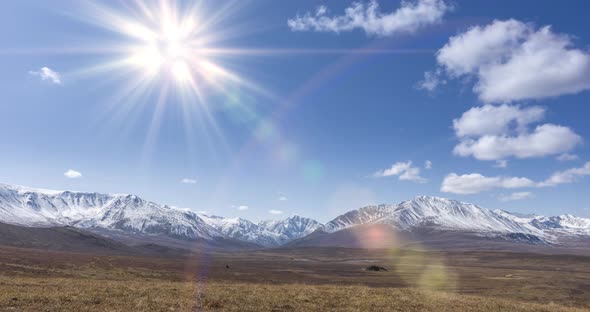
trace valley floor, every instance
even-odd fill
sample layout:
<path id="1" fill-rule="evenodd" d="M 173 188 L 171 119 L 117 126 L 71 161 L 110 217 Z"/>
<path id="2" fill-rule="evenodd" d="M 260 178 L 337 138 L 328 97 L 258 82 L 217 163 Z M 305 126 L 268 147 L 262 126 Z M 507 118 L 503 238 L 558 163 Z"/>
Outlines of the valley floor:
<path id="1" fill-rule="evenodd" d="M 399 250 L 373 250 L 330 248 L 308 248 L 234 252 L 196 251 L 190 256 L 167 257 L 123 256 L 51 251 L 8 247 L 0 247 L 0 311 L 477 311 L 589 311 L 590 304 L 590 256 L 548 255 L 502 252 L 438 252 Z M 389 271 L 369 272 L 364 269 L 370 265 L 382 266 Z"/>

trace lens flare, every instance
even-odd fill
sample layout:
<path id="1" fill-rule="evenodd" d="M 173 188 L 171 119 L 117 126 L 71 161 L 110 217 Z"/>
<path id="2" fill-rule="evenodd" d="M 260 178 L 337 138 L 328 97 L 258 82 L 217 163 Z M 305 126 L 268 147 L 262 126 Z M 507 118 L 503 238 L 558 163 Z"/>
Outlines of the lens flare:
<path id="1" fill-rule="evenodd" d="M 435 251 L 429 251 L 420 246 L 416 246 L 412 249 L 407 249 L 407 245 L 404 249 L 394 248 L 389 250 L 390 265 L 392 269 L 405 284 L 427 290 L 438 290 L 453 291 L 456 287 L 457 278 L 451 268 L 445 265 L 445 259 L 443 253 Z"/>

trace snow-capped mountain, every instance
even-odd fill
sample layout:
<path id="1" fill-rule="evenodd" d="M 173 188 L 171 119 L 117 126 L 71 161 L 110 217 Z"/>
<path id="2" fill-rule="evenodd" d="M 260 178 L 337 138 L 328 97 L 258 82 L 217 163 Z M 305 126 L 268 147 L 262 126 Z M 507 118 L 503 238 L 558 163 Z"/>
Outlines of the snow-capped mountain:
<path id="1" fill-rule="evenodd" d="M 265 220 L 258 223 L 258 225 L 273 233 L 274 233 L 280 236 L 282 243 L 303 237 L 310 234 L 322 226 L 320 223 L 312 219 L 295 215 L 282 220 Z"/>
<path id="2" fill-rule="evenodd" d="M 226 237 L 238 240 L 250 242 L 269 247 L 281 245 L 290 241 L 307 235 L 319 228 L 321 224 L 314 220 L 298 216 L 294 216 L 281 220 L 265 220 L 256 224 L 248 220 L 240 218 L 226 218 L 215 216 L 201 215 L 200 217 L 208 224 Z"/>
<path id="3" fill-rule="evenodd" d="M 198 239 L 212 240 L 225 239 L 246 242 L 268 247 L 279 246 L 307 236 L 312 236 L 314 232 L 331 233 L 361 225 L 387 225 L 397 230 L 411 232 L 417 229 L 427 228 L 473 234 L 486 237 L 501 236 L 509 239 L 539 241 L 558 243 L 561 237 L 590 237 L 590 220 L 570 215 L 552 216 L 521 215 L 500 210 L 491 210 L 474 205 L 444 198 L 422 196 L 394 205 L 367 206 L 344 214 L 323 225 L 314 220 L 294 215 L 283 220 L 267 220 L 256 223 L 240 218 L 228 218 L 198 214 L 193 212 L 151 202 L 130 194 L 109 194 L 47 190 L 0 184 L 0 222 L 32 227 L 61 226 L 67 225 L 81 228 L 115 230 L 131 234 L 151 234 L 191 240 Z"/>
<path id="4" fill-rule="evenodd" d="M 109 194 L 48 190 L 0 184 L 0 222 L 32 227 L 61 226 L 67 225 L 82 228 L 95 228 L 111 230 L 119 230 L 131 233 L 154 234 L 184 239 L 202 239 L 209 240 L 223 238 L 252 243 L 268 247 L 277 246 L 313 232 L 320 224 L 313 220 L 296 216 L 278 221 L 267 221 L 257 224 L 243 218 L 225 218 L 217 216 L 201 215 L 190 211 L 157 204 L 129 194 Z"/>
<path id="5" fill-rule="evenodd" d="M 214 228 L 225 237 L 233 239 L 257 244 L 268 247 L 280 245 L 282 241 L 280 235 L 269 231 L 263 227 L 248 220 L 241 218 L 225 218 L 217 216 L 201 215 L 199 216 L 209 225 Z"/>
<path id="6" fill-rule="evenodd" d="M 217 230 L 206 223 L 196 214 L 190 211 L 175 209 L 144 200 L 134 195 L 124 194 L 108 194 L 62 191 L 54 191 L 0 184 L 0 222 L 26 226 L 47 226 L 66 225 L 87 228 L 95 227 L 107 229 L 114 229 L 147 234 L 157 234 L 188 239 L 211 239 L 222 236 Z"/>
<path id="7" fill-rule="evenodd" d="M 396 205 L 389 205 L 369 206 L 346 213 L 326 224 L 324 231 L 331 232 L 359 224 L 389 224 L 400 230 L 410 230 L 417 227 L 424 226 L 438 227 L 442 229 L 481 232 L 525 233 L 532 234 L 542 234 L 541 232 L 492 211 L 475 205 L 438 197 L 418 196 L 412 200 L 402 202 Z"/>
<path id="8" fill-rule="evenodd" d="M 550 217 L 534 215 L 520 215 L 500 210 L 496 210 L 495 212 L 513 220 L 519 223 L 528 225 L 550 234 L 557 235 L 590 236 L 590 219 L 578 217 L 568 214 L 557 216 L 548 216 Z"/>
<path id="9" fill-rule="evenodd" d="M 396 205 L 389 205 L 369 206 L 351 211 L 336 218 L 322 227 L 323 231 L 330 233 L 358 225 L 371 224 L 386 224 L 403 231 L 411 231 L 417 228 L 429 227 L 443 230 L 469 232 L 487 236 L 514 234 L 521 234 L 535 239 L 540 238 L 549 242 L 555 242 L 560 235 L 590 235 L 590 220 L 569 215 L 554 217 L 532 216 L 523 216 L 500 210 L 494 211 L 471 204 L 443 198 L 424 196 L 418 196 L 412 200 L 402 202 Z"/>

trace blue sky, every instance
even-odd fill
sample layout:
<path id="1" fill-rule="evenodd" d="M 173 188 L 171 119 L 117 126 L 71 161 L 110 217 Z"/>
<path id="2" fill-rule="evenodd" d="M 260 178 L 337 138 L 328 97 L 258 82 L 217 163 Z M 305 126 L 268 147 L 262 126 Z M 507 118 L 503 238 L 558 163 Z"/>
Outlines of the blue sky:
<path id="1" fill-rule="evenodd" d="M 183 16 L 195 13 L 197 25 L 206 25 L 190 39 L 205 38 L 199 49 L 226 49 L 232 53 L 189 54 L 187 58 L 199 64 L 189 75 L 202 94 L 201 98 L 181 79 L 164 67 L 150 77 L 148 86 L 133 91 L 129 88 L 146 76 L 147 63 L 106 67 L 128 56 L 130 46 L 142 48 L 145 42 L 121 30 L 113 15 L 125 21 L 143 21 L 140 9 L 131 2 L 102 2 L 97 5 L 75 1 L 23 1 L 3 3 L 0 12 L 0 91 L 2 95 L 0 121 L 0 178 L 2 182 L 43 188 L 136 194 L 153 201 L 225 216 L 240 216 L 256 220 L 283 217 L 296 213 L 324 221 L 366 204 L 395 203 L 420 195 L 442 196 L 518 212 L 590 216 L 590 154 L 587 141 L 590 136 L 590 81 L 589 22 L 582 13 L 590 9 L 587 1 L 570 1 L 564 6 L 551 1 L 454 1 L 428 0 L 401 2 L 377 1 L 236 1 L 232 2 L 204 1 L 194 11 L 184 2 L 177 3 Z M 145 2 L 153 15 L 162 13 L 157 2 Z M 217 72 L 202 64 L 215 64 Z M 170 92 L 161 95 L 165 85 Z"/>

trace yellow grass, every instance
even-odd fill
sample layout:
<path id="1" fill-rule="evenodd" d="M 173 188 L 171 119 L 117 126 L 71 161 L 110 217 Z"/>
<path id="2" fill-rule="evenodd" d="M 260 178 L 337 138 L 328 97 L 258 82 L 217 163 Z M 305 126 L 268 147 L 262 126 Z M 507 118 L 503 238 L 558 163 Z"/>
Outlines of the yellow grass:
<path id="1" fill-rule="evenodd" d="M 482 297 L 450 294 L 412 289 L 386 288 L 372 288 L 364 286 L 307 285 L 300 284 L 280 285 L 224 282 L 220 281 L 209 282 L 169 281 L 153 279 L 107 280 L 97 279 L 65 278 L 11 277 L 1 276 L 0 281 L 0 311 L 253 311 L 438 311 L 442 312 L 479 311 L 552 311 L 575 312 L 584 310 L 553 305 L 542 305 Z"/>

